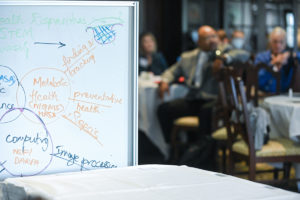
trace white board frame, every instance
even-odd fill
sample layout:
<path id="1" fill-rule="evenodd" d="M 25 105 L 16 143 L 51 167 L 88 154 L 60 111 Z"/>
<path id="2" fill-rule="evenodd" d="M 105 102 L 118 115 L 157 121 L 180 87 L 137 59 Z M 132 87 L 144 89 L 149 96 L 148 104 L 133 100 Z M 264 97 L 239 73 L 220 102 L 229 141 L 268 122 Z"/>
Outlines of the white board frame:
<path id="1" fill-rule="evenodd" d="M 131 32 L 129 40 L 130 40 L 129 46 L 130 58 L 129 65 L 130 66 L 128 77 L 129 75 L 129 89 L 128 87 L 129 92 L 128 97 L 129 101 L 128 110 L 128 148 L 128 166 L 133 166 L 138 164 L 138 109 L 138 86 L 137 88 L 138 82 L 138 39 L 139 29 L 138 25 L 139 13 L 139 1 L 0 1 L 0 6 L 6 5 L 13 6 L 39 5 L 44 6 L 94 6 L 122 6 L 130 8 L 129 24 Z"/>

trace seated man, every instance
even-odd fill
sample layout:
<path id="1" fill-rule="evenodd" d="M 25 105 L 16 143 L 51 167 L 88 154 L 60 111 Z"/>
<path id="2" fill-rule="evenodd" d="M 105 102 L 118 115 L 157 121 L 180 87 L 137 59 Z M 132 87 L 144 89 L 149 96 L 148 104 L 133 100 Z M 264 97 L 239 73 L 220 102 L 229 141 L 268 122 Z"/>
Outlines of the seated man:
<path id="1" fill-rule="evenodd" d="M 198 29 L 199 38 L 198 43 L 199 47 L 191 51 L 186 52 L 181 55 L 181 59 L 163 73 L 161 82 L 159 88 L 159 94 L 162 99 L 166 91 L 169 92 L 169 84 L 177 80 L 181 75 L 186 79 L 186 84 L 189 88 L 189 92 L 185 98 L 179 99 L 161 104 L 158 108 L 158 118 L 164 134 L 166 141 L 169 142 L 174 120 L 180 117 L 192 115 L 200 117 L 201 122 L 200 131 L 204 133 L 210 133 L 210 119 L 212 106 L 217 97 L 218 91 L 218 84 L 216 79 L 213 75 L 222 65 L 219 59 L 221 55 L 225 63 L 229 64 L 236 61 L 245 62 L 248 60 L 250 54 L 245 51 L 239 50 L 230 51 L 229 47 L 219 46 L 220 42 L 216 32 L 211 26 L 203 26 Z"/>
<path id="2" fill-rule="evenodd" d="M 270 35 L 269 42 L 270 46 L 270 50 L 263 52 L 257 54 L 255 60 L 254 64 L 264 63 L 273 68 L 274 71 L 280 71 L 280 92 L 285 92 L 288 90 L 292 80 L 294 63 L 293 56 L 290 52 L 286 50 L 286 34 L 285 30 L 279 27 L 273 29 Z M 276 79 L 270 73 L 263 69 L 259 71 L 258 77 L 259 81 L 258 80 L 259 89 L 265 92 L 276 93 L 276 84 L 277 86 Z M 298 60 L 300 57 L 300 55 L 298 52 L 296 56 Z"/>

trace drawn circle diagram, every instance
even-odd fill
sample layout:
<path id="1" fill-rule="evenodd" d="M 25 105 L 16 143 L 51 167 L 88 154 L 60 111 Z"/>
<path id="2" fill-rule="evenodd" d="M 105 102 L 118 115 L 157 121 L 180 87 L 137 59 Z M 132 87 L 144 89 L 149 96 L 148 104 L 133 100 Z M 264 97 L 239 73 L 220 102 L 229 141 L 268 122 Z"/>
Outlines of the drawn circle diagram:
<path id="1" fill-rule="evenodd" d="M 6 172 L 12 176 L 30 176 L 37 175 L 43 172 L 49 166 L 52 161 L 53 157 L 53 142 L 50 133 L 49 133 L 45 124 L 41 118 L 35 113 L 31 110 L 26 108 L 14 108 L 9 110 L 1 116 L 0 121 L 4 121 L 6 117 L 11 118 L 10 114 L 11 115 L 15 116 L 15 113 L 20 113 L 24 114 L 19 117 L 15 120 L 9 123 L 2 124 L 1 126 L 0 143 L 1 147 L 6 150 L 0 152 L 0 165 Z M 29 124 L 25 118 L 25 113 L 32 118 L 36 118 L 39 124 L 33 123 Z"/>
<path id="2" fill-rule="evenodd" d="M 37 115 L 41 117 L 46 124 L 56 121 L 61 115 L 67 109 L 69 100 L 71 93 L 70 81 L 63 71 L 55 68 L 37 68 L 30 71 L 24 75 L 20 81 L 23 86 L 26 90 L 26 97 L 27 101 L 25 107 L 30 109 L 34 111 Z M 26 116 L 29 120 L 33 120 L 37 123 L 40 123 L 35 119 L 31 119 L 30 117 Z"/>
<path id="3" fill-rule="evenodd" d="M 18 78 L 14 71 L 9 67 L 0 65 L 0 116 L 1 116 L 6 112 L 11 109 L 15 107 L 24 107 L 26 103 L 26 96 L 25 91 L 23 87 L 20 83 Z M 1 121 L 0 124 L 5 123 L 7 123 L 15 120 L 22 114 L 20 113 L 15 113 L 15 115 L 11 115 L 4 120 Z M 17 102 L 17 95 L 19 99 L 19 102 Z"/>

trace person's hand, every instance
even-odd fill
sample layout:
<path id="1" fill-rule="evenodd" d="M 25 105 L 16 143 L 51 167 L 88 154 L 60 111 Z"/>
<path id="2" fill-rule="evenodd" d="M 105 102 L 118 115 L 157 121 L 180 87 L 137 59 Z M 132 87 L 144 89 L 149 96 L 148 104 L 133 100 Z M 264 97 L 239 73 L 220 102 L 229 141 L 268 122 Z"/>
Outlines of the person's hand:
<path id="1" fill-rule="evenodd" d="M 164 97 L 164 93 L 167 92 L 168 92 L 169 96 L 170 95 L 169 86 L 169 84 L 165 82 L 162 81 L 159 85 L 159 96 L 162 100 Z"/>
<path id="2" fill-rule="evenodd" d="M 219 71 L 220 71 L 220 69 L 224 67 L 224 64 L 222 59 L 217 58 L 213 63 L 212 67 L 214 67 L 212 69 L 214 77 L 215 76 L 217 76 Z"/>
<path id="3" fill-rule="evenodd" d="M 277 68 L 277 72 L 278 71 L 282 68 L 283 65 L 287 64 L 288 59 L 290 55 L 290 53 L 288 52 L 284 52 L 286 53 L 282 53 L 275 56 L 276 55 L 273 55 L 271 56 L 272 60 L 271 59 L 271 64 Z"/>

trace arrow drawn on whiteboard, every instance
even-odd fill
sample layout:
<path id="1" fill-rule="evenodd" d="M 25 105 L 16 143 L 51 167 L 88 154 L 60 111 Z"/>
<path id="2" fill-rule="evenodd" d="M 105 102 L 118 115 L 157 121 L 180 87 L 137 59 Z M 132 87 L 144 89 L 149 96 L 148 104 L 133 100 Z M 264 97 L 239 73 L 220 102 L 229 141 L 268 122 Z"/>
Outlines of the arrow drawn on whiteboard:
<path id="1" fill-rule="evenodd" d="M 36 42 L 33 44 L 39 44 L 52 45 L 59 45 L 58 48 L 60 48 L 65 46 L 67 45 L 61 42 L 57 43 L 52 43 L 40 42 Z"/>
<path id="2" fill-rule="evenodd" d="M 7 162 L 5 161 L 1 163 L 0 162 L 0 166 L 3 168 L 0 170 L 0 173 L 4 171 L 5 169 L 4 164 Z"/>

